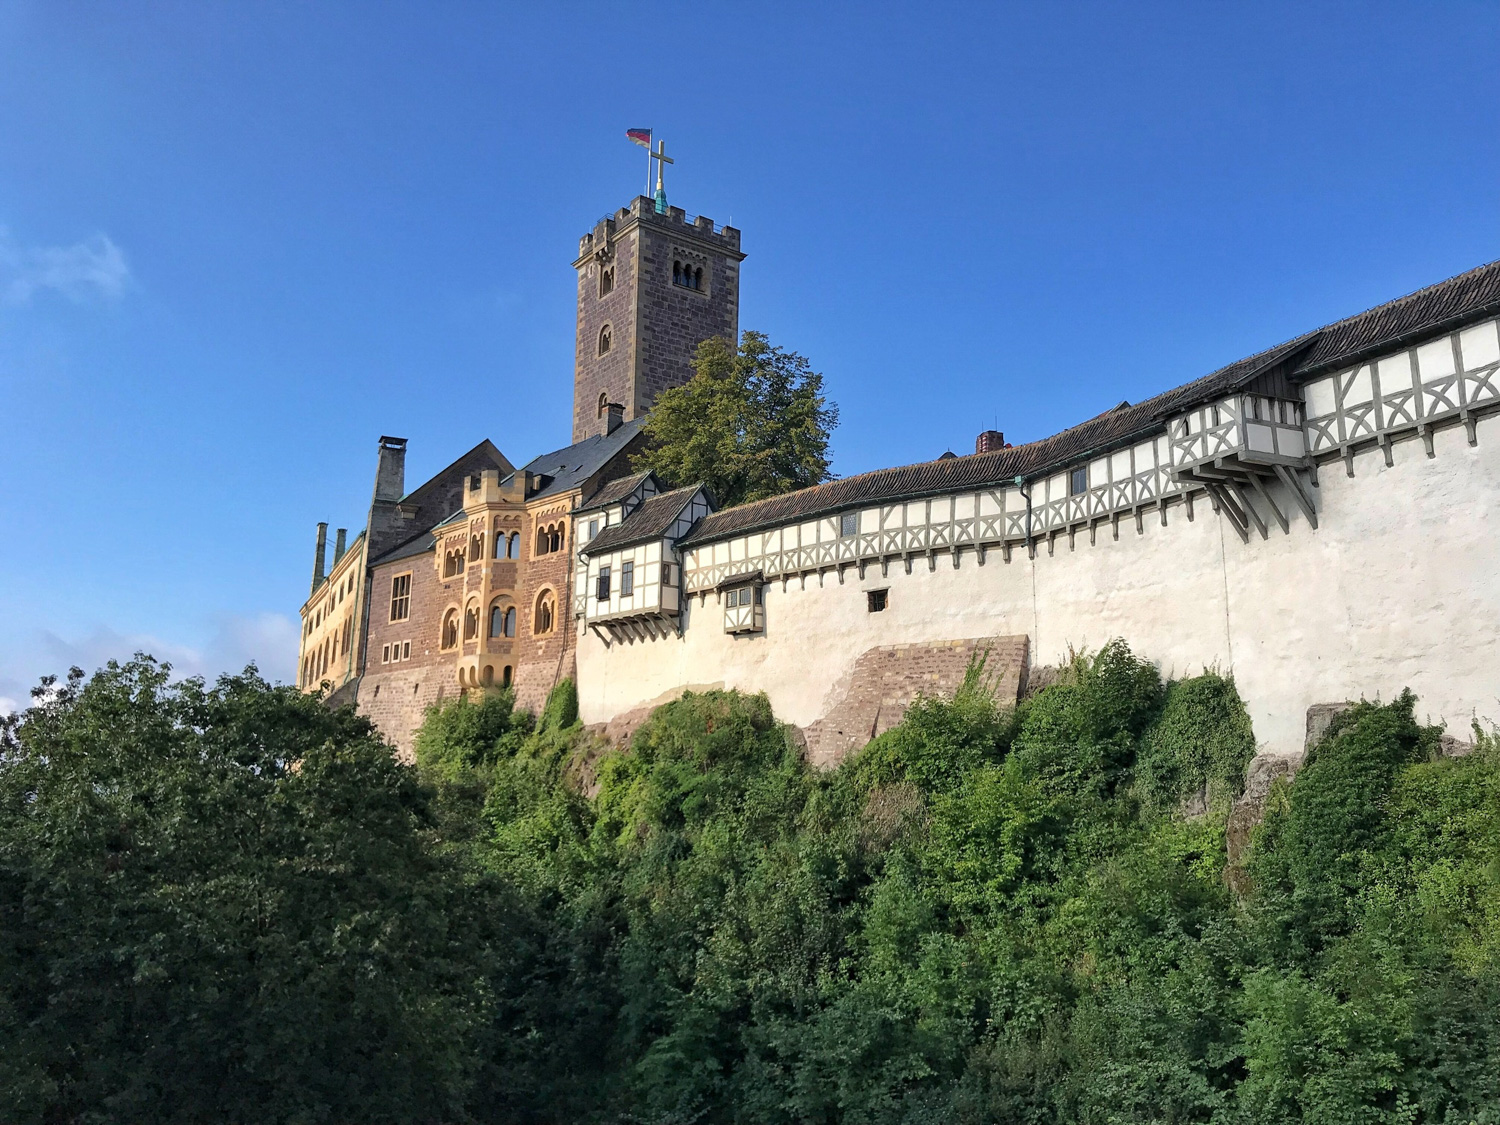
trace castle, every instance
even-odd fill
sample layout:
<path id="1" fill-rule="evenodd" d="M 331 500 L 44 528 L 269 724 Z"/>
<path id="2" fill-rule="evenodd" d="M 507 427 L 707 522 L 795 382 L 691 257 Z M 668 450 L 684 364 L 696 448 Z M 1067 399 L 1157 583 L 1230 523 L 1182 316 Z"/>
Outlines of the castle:
<path id="1" fill-rule="evenodd" d="M 1471 716 L 1500 717 L 1500 539 L 1486 520 L 1499 512 L 1500 263 L 1493 263 L 1291 340 L 1137 404 L 1125 403 L 1054 436 L 1012 448 L 993 430 L 978 436 L 975 453 L 873 472 L 721 511 L 703 487 L 667 488 L 650 473 L 632 472 L 644 415 L 661 390 L 686 382 L 700 340 L 738 334 L 740 232 L 640 197 L 579 240 L 573 444 L 515 467 L 487 440 L 412 492 L 404 491 L 404 439 L 382 437 L 368 524 L 350 544 L 340 530 L 325 574 L 327 524 L 320 523 L 311 597 L 303 607 L 299 684 L 357 704 L 405 752 L 427 706 L 458 693 L 509 685 L 521 707 L 536 708 L 562 677 L 577 678 L 582 716 L 620 738 L 652 707 L 692 687 L 766 691 L 778 715 L 801 729 L 811 761 L 829 765 L 897 721 L 915 695 L 952 689 L 977 652 L 1007 695 L 1022 692 L 1035 669 L 1120 636 L 1171 676 L 1213 667 L 1234 674 L 1264 750 L 1292 756 L 1302 749 L 1308 716 L 1320 705 L 1414 688 L 1424 714 L 1465 731 Z"/>

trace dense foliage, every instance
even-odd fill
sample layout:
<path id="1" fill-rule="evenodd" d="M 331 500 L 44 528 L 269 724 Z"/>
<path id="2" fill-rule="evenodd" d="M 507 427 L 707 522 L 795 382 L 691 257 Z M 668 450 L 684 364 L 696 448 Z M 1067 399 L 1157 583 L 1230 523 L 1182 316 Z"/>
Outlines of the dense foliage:
<path id="1" fill-rule="evenodd" d="M 1242 870 L 1226 879 L 1225 822 L 1255 744 L 1232 680 L 1210 674 L 1170 684 L 1116 642 L 1013 710 L 997 708 L 978 666 L 952 701 L 920 700 L 901 723 L 831 774 L 812 772 L 762 697 L 705 692 L 659 708 L 622 753 L 607 753 L 578 725 L 576 695 L 564 683 L 538 718 L 513 711 L 507 694 L 451 703 L 429 714 L 414 770 L 391 763 L 362 722 L 247 678 L 171 688 L 150 664 L 109 671 L 38 706 L 7 737 L 2 774 L 0 1068 L 8 1120 L 840 1122 L 1500 1122 L 1500 750 L 1487 738 L 1466 758 L 1437 757 L 1437 731 L 1415 722 L 1411 696 L 1340 715 L 1292 784 L 1278 783 Z"/>
<path id="2" fill-rule="evenodd" d="M 674 487 L 705 483 L 721 507 L 788 493 L 830 479 L 829 438 L 838 421 L 838 409 L 824 397 L 822 378 L 801 355 L 773 346 L 761 332 L 745 331 L 737 348 L 733 340 L 713 337 L 700 343 L 694 362 L 695 376 L 685 384 L 660 393 L 646 419 L 647 449 L 636 458 L 635 468 L 652 468 L 662 480 Z"/>

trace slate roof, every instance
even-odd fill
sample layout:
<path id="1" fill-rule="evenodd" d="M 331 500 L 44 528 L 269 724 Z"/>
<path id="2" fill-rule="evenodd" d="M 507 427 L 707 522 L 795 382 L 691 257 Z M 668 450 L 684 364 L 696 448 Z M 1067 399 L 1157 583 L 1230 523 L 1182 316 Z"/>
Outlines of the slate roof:
<path id="1" fill-rule="evenodd" d="M 581 549 L 582 554 L 590 555 L 662 537 L 702 486 L 694 485 L 646 498 L 624 522 L 607 527 Z"/>
<path id="2" fill-rule="evenodd" d="M 521 468 L 550 479 L 527 500 L 540 498 L 580 488 L 596 473 L 602 469 L 638 435 L 644 423 L 644 418 L 638 418 L 622 424 L 610 435 L 594 435 L 563 449 L 538 456 Z"/>
<path id="3" fill-rule="evenodd" d="M 1306 334 L 1134 405 L 1126 403 L 1055 435 L 1006 450 L 948 458 L 866 473 L 709 514 L 682 540 L 686 546 L 828 514 L 847 508 L 999 485 L 1021 476 L 1032 480 L 1159 432 L 1162 420 L 1193 405 L 1221 397 L 1273 368 L 1281 367 L 1291 379 L 1301 381 L 1500 312 L 1500 262 L 1493 262 Z"/>
<path id="4" fill-rule="evenodd" d="M 583 512 L 604 508 L 619 502 L 632 493 L 647 477 L 651 476 L 651 469 L 643 471 L 607 482 L 576 508 L 575 512 Z"/>

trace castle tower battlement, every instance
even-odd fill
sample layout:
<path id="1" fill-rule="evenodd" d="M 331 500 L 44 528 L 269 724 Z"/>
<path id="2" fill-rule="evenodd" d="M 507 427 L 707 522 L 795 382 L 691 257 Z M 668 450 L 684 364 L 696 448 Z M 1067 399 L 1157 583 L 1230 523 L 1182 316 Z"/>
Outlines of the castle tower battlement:
<path id="1" fill-rule="evenodd" d="M 699 342 L 716 336 L 737 339 L 742 233 L 732 226 L 717 227 L 706 215 L 690 220 L 682 208 L 670 207 L 659 215 L 651 198 L 639 195 L 629 206 L 601 219 L 579 241 L 579 254 L 573 265 L 577 274 L 577 318 L 573 441 L 606 431 L 611 402 L 621 405 L 625 421 L 643 415 L 661 391 L 685 383 L 693 374 L 692 364 Z"/>

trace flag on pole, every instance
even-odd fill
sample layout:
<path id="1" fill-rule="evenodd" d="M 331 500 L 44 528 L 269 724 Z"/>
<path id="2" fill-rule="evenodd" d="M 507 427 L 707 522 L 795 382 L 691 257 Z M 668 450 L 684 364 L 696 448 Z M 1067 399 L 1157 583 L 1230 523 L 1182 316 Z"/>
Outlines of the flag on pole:
<path id="1" fill-rule="evenodd" d="M 650 149 L 652 138 L 652 129 L 627 129 L 627 138 L 637 144 Z"/>

